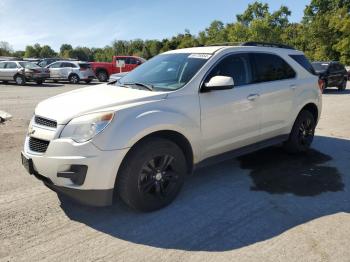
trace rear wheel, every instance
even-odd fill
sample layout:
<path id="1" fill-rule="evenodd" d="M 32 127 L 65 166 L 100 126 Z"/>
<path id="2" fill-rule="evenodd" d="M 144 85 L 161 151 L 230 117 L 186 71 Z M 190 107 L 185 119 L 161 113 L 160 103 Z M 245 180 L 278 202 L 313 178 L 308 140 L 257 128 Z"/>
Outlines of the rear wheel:
<path id="1" fill-rule="evenodd" d="M 145 140 L 139 144 L 129 153 L 120 170 L 116 184 L 118 193 L 121 198 L 128 206 L 141 211 L 151 211 L 159 209 L 168 205 L 176 198 L 183 184 L 186 173 L 186 160 L 182 151 L 177 145 L 170 141 L 159 138 L 155 138 Z"/>
<path id="2" fill-rule="evenodd" d="M 313 114 L 307 110 L 302 110 L 299 114 L 294 124 L 288 140 L 284 145 L 286 150 L 291 153 L 305 152 L 309 149 L 313 140 L 316 124 Z"/>
<path id="3" fill-rule="evenodd" d="M 78 75 L 74 74 L 70 75 L 68 79 L 70 83 L 74 84 L 78 84 L 80 81 L 80 79 Z"/>
<path id="4" fill-rule="evenodd" d="M 344 91 L 346 88 L 347 84 L 347 80 L 345 77 L 344 79 L 340 86 L 338 86 L 338 90 L 340 91 Z"/>
<path id="5" fill-rule="evenodd" d="M 25 80 L 24 76 L 20 75 L 16 75 L 14 78 L 15 81 L 17 85 L 23 85 L 25 84 Z"/>
<path id="6" fill-rule="evenodd" d="M 108 79 L 108 75 L 106 71 L 102 70 L 101 70 L 99 71 L 98 71 L 96 76 L 100 82 L 106 82 Z"/>

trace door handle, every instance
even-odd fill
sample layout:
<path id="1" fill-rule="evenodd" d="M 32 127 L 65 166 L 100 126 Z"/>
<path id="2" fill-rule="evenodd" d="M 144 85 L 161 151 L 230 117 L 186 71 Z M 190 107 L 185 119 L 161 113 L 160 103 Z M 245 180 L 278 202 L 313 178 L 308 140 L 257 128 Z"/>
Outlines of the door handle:
<path id="1" fill-rule="evenodd" d="M 252 94 L 248 95 L 247 99 L 250 101 L 252 101 L 256 100 L 259 96 L 259 94 Z"/>

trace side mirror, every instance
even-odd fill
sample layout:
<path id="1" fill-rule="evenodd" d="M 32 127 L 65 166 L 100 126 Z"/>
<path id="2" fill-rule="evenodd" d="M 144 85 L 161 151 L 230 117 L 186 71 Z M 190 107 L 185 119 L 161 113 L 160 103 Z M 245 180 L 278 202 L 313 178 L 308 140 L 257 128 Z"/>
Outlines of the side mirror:
<path id="1" fill-rule="evenodd" d="M 207 91 L 223 90 L 232 89 L 234 86 L 234 81 L 232 77 L 224 76 L 214 76 L 208 82 L 204 84 L 204 90 Z"/>

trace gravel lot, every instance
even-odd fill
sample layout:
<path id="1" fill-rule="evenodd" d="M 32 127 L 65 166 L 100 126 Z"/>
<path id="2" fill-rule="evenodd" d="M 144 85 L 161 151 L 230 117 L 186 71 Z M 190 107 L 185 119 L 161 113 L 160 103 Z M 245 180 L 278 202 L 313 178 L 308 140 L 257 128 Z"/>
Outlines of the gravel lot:
<path id="1" fill-rule="evenodd" d="M 37 103 L 50 96 L 85 86 L 49 83 L 42 87 L 34 85 L 22 87 L 0 84 L 0 110 L 8 111 L 15 118 L 0 126 L 0 223 L 0 261 L 92 261 L 263 261 L 350 261 L 350 85 L 344 93 L 329 89 L 324 95 L 322 117 L 318 126 L 312 152 L 301 156 L 288 156 L 277 147 L 270 148 L 197 171 L 187 179 L 184 189 L 176 201 L 165 209 L 152 213 L 143 214 L 130 210 L 121 203 L 105 208 L 94 208 L 79 205 L 57 195 L 32 176 L 28 175 L 20 163 L 20 153 L 29 120 Z"/>

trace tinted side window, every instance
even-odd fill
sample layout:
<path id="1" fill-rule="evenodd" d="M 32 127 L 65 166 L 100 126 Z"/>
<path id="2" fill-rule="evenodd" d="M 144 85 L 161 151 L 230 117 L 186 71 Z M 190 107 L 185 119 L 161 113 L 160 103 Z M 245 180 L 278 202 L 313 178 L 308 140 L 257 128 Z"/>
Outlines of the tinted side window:
<path id="1" fill-rule="evenodd" d="M 310 73 L 315 75 L 315 73 L 314 69 L 312 65 L 307 58 L 303 55 L 290 55 L 291 59 L 292 58 L 298 63 L 305 69 Z"/>
<path id="2" fill-rule="evenodd" d="M 7 70 L 8 69 L 12 69 L 17 68 L 17 64 L 13 62 L 7 62 L 6 65 Z"/>
<path id="3" fill-rule="evenodd" d="M 0 69 L 4 68 L 5 66 L 5 62 L 0 62 Z"/>
<path id="4" fill-rule="evenodd" d="M 130 62 L 128 63 L 135 65 L 137 64 L 137 60 L 134 58 L 130 58 Z"/>
<path id="5" fill-rule="evenodd" d="M 253 54 L 253 56 L 255 67 L 254 82 L 257 83 L 263 82 L 280 80 L 294 78 L 296 74 L 292 67 L 280 57 L 276 55 L 270 54 L 264 54 Z"/>
<path id="6" fill-rule="evenodd" d="M 61 67 L 61 63 L 53 63 L 53 64 L 48 67 L 50 68 L 60 68 Z"/>
<path id="7" fill-rule="evenodd" d="M 75 68 L 76 66 L 74 64 L 70 63 L 62 63 L 61 66 L 63 68 Z"/>
<path id="8" fill-rule="evenodd" d="M 249 55 L 245 54 L 237 54 L 228 56 L 222 60 L 214 67 L 206 78 L 205 82 L 208 82 L 212 77 L 217 76 L 229 76 L 233 78 L 235 87 L 236 86 L 248 84 L 252 83 L 251 73 L 251 69 Z"/>

